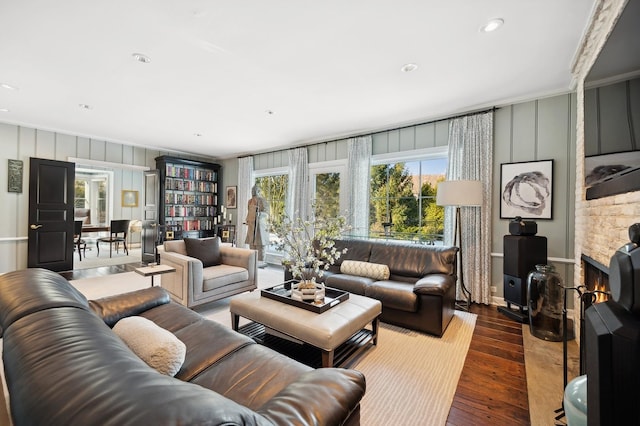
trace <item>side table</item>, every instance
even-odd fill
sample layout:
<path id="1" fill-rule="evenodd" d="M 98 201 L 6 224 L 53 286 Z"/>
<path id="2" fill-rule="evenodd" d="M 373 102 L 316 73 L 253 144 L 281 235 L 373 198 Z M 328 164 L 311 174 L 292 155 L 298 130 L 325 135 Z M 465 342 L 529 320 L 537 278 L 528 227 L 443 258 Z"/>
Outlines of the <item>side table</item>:
<path id="1" fill-rule="evenodd" d="M 167 273 L 175 272 L 176 270 L 175 268 L 167 265 L 159 264 L 161 265 L 155 265 L 143 267 L 135 268 L 135 272 L 143 276 L 151 276 L 151 286 L 154 287 L 154 276 Z"/>

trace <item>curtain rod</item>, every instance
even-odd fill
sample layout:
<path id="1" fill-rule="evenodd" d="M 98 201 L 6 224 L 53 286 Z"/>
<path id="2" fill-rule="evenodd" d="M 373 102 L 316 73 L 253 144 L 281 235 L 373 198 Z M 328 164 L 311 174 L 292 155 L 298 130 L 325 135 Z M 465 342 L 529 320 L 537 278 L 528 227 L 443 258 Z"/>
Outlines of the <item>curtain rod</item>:
<path id="1" fill-rule="evenodd" d="M 324 141 L 320 141 L 298 145 L 271 151 L 265 151 L 264 153 L 273 153 L 285 151 L 298 148 L 307 147 L 319 144 L 325 144 L 342 140 L 381 133 L 394 131 L 422 125 L 432 124 L 444 121 L 456 119 L 474 115 L 482 114 L 495 111 L 500 108 L 494 106 L 486 109 L 473 112 L 469 112 L 453 116 L 433 120 L 424 122 L 415 123 L 387 129 L 370 132 L 358 133 L 352 135 Z M 258 155 L 262 153 L 256 154 L 249 154 L 237 157 L 238 158 L 243 158 L 250 157 L 254 155 Z"/>
<path id="2" fill-rule="evenodd" d="M 474 115 L 482 114 L 495 111 L 499 108 L 496 107 L 492 107 L 487 109 L 474 112 L 470 112 L 448 117 L 433 120 L 425 122 L 416 123 L 383 130 L 374 132 L 351 136 L 349 137 L 355 137 L 367 135 L 392 131 L 400 130 L 412 127 L 436 123 L 444 121 L 456 119 Z M 344 138 L 333 140 L 334 141 L 344 139 Z"/>

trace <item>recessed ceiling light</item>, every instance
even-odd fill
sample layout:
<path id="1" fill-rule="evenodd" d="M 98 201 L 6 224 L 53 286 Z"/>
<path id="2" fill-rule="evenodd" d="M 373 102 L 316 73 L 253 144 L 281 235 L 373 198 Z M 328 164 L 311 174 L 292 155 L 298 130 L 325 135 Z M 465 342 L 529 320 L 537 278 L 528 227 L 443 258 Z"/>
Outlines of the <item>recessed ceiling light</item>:
<path id="1" fill-rule="evenodd" d="M 151 61 L 149 57 L 143 54 L 139 53 L 133 53 L 132 55 L 138 62 L 145 63 L 150 63 Z"/>
<path id="2" fill-rule="evenodd" d="M 418 69 L 418 65 L 414 63 L 407 63 L 401 67 L 401 71 L 404 72 L 410 72 L 414 71 Z"/>
<path id="3" fill-rule="evenodd" d="M 197 137 L 201 137 L 203 135 L 200 133 L 193 133 L 193 135 Z"/>
<path id="4" fill-rule="evenodd" d="M 87 104 L 82 104 L 82 103 L 78 105 L 81 109 L 84 109 L 89 110 L 93 108 L 91 106 Z"/>
<path id="5" fill-rule="evenodd" d="M 265 113 L 269 115 L 273 115 L 274 113 L 274 111 L 270 110 L 265 110 Z"/>
<path id="6" fill-rule="evenodd" d="M 492 19 L 485 25 L 479 30 L 482 32 L 491 32 L 496 30 L 501 27 L 504 23 L 504 20 L 501 18 L 495 18 L 493 19 Z"/>
<path id="7" fill-rule="evenodd" d="M 6 108 L 0 108 L 0 112 L 10 112 L 10 110 Z"/>
<path id="8" fill-rule="evenodd" d="M 18 87 L 11 85 L 7 83 L 0 83 L 0 87 L 1 87 L 8 90 L 18 90 Z"/>

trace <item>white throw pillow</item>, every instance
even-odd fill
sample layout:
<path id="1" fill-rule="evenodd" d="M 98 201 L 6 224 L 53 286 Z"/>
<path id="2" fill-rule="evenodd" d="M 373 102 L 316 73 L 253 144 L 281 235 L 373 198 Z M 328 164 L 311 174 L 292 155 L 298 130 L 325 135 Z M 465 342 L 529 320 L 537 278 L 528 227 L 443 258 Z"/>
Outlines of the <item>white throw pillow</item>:
<path id="1" fill-rule="evenodd" d="M 133 352 L 150 366 L 159 372 L 173 377 L 180 369 L 185 359 L 186 353 L 186 345 L 173 334 L 167 330 L 160 327 L 153 322 L 143 317 L 137 316 L 132 316 L 121 319 L 114 325 L 113 330 L 127 345 Z"/>
<path id="2" fill-rule="evenodd" d="M 387 265 L 381 264 L 350 260 L 346 260 L 341 263 L 340 272 L 345 274 L 366 277 L 378 280 L 387 280 L 390 275 L 390 271 Z"/>

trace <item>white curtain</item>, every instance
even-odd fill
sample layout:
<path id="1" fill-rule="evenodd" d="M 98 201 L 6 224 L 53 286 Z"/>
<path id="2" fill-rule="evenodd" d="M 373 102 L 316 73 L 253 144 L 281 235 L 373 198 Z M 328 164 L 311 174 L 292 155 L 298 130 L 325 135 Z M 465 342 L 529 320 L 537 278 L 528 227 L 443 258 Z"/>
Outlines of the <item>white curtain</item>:
<path id="1" fill-rule="evenodd" d="M 310 219 L 308 215 L 310 202 L 308 179 L 309 177 L 307 147 L 292 149 L 288 151 L 289 167 L 289 181 L 286 204 L 287 215 L 293 220 L 299 217 L 304 220 Z"/>
<path id="2" fill-rule="evenodd" d="M 245 243 L 247 228 L 245 221 L 247 214 L 247 209 L 248 201 L 251 197 L 251 189 L 254 183 L 253 170 L 253 157 L 252 156 L 239 158 L 238 180 L 237 201 L 237 211 L 238 215 L 237 224 L 236 243 L 238 247 L 248 247 Z"/>
<path id="3" fill-rule="evenodd" d="M 348 165 L 348 171 L 350 182 L 349 202 L 348 206 L 347 219 L 351 235 L 368 237 L 369 219 L 369 194 L 372 141 L 372 136 L 364 136 L 362 137 L 352 138 L 347 141 L 348 147 L 347 161 Z"/>
<path id="4" fill-rule="evenodd" d="M 471 301 L 487 304 L 491 301 L 490 283 L 491 277 L 491 232 L 493 141 L 493 112 L 489 112 L 452 119 L 449 127 L 447 180 L 478 180 L 482 182 L 484 195 L 482 207 L 461 207 L 461 247 L 463 251 L 463 264 L 458 266 L 463 269 L 465 287 L 471 292 Z M 445 217 L 445 244 L 453 244 L 455 214 L 454 207 L 448 207 Z M 459 287 L 458 296 L 462 295 Z"/>

